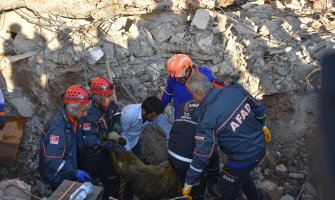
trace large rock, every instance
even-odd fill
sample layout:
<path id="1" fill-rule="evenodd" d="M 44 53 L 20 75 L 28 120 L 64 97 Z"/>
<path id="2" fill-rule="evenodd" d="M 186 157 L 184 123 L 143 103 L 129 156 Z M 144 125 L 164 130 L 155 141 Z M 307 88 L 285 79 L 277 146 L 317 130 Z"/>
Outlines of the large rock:
<path id="1" fill-rule="evenodd" d="M 192 21 L 191 26 L 192 27 L 194 26 L 201 30 L 205 30 L 207 27 L 210 20 L 210 11 L 206 9 L 198 9 L 195 14 Z"/>

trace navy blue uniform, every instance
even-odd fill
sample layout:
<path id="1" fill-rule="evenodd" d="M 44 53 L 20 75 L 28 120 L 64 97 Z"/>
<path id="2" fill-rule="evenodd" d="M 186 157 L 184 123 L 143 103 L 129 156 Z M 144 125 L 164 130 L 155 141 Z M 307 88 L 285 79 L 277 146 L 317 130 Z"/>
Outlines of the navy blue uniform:
<path id="1" fill-rule="evenodd" d="M 40 137 L 40 151 L 39 168 L 42 179 L 51 185 L 55 188 L 64 180 L 75 180 L 77 171 L 77 144 L 76 133 L 73 127 L 68 118 L 64 107 L 55 113 L 55 114 L 45 125 L 42 130 Z"/>
<path id="2" fill-rule="evenodd" d="M 170 134 L 168 146 L 168 158 L 170 163 L 172 167 L 176 172 L 179 175 L 181 184 L 185 182 L 186 173 L 192 161 L 194 148 L 195 148 L 195 136 L 197 125 L 197 120 L 193 114 L 193 112 L 199 105 L 193 100 L 189 100 L 181 105 L 179 111 L 180 115 L 175 121 L 171 129 Z M 217 151 L 215 151 L 210 160 L 209 164 L 206 169 L 202 174 L 200 178 L 195 183 L 196 186 L 192 189 L 191 196 L 196 199 L 203 199 L 206 189 L 206 183 L 207 179 L 212 184 L 216 184 L 219 178 L 219 156 Z"/>
<path id="3" fill-rule="evenodd" d="M 180 106 L 180 105 L 186 101 L 193 99 L 192 95 L 188 92 L 184 84 L 176 80 L 176 78 L 171 78 L 173 77 L 168 76 L 165 88 L 161 96 L 161 100 L 163 108 L 164 110 L 167 105 L 172 99 L 173 98 L 174 115 L 174 119 L 175 119 L 181 114 L 179 113 L 178 113 Z M 198 66 L 195 70 L 206 76 L 211 82 L 215 80 L 215 76 L 212 71 L 208 68 L 203 66 Z"/>
<path id="4" fill-rule="evenodd" d="M 263 127 L 265 122 L 266 112 L 264 104 L 253 97 L 238 83 L 233 83 L 223 89 L 213 88 L 207 95 L 194 114 L 198 119 L 198 126 L 195 137 L 196 141 L 196 147 L 193 155 L 193 159 L 187 174 L 186 183 L 192 185 L 206 166 L 212 154 L 218 145 L 227 157 L 227 162 L 223 170 L 223 174 L 220 178 L 218 185 L 218 190 L 222 195 L 224 199 L 235 199 L 239 189 L 244 187 L 246 184 L 250 184 L 245 190 L 247 197 L 253 198 L 249 194 L 258 194 L 250 174 L 250 172 L 265 155 L 265 140 L 263 132 Z"/>
<path id="5" fill-rule="evenodd" d="M 92 106 L 88 111 L 88 115 L 83 120 L 82 130 L 80 136 L 80 140 L 83 141 L 83 147 L 80 148 L 80 166 L 93 178 L 99 178 L 105 186 L 104 198 L 108 200 L 108 196 L 112 196 L 117 199 L 120 183 L 120 178 L 116 173 L 114 169 L 110 155 L 108 150 L 102 148 L 101 143 L 101 138 L 107 138 L 108 134 L 112 131 L 116 123 L 119 125 L 120 119 L 120 111 L 117 105 L 113 103 L 110 105 L 108 109 L 104 109 L 95 102 L 94 102 Z"/>

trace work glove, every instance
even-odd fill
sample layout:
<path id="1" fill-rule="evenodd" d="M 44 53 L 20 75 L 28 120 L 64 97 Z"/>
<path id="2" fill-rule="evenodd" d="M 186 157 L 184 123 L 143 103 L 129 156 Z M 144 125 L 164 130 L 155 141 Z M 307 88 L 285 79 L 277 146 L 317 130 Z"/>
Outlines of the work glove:
<path id="1" fill-rule="evenodd" d="M 269 143 L 271 142 L 272 138 L 270 131 L 266 126 L 263 127 L 263 131 L 265 138 L 266 142 Z"/>
<path id="2" fill-rule="evenodd" d="M 182 191 L 182 195 L 186 197 L 187 199 L 188 200 L 192 200 L 192 196 L 191 198 L 190 194 L 193 186 L 191 185 L 187 185 L 189 184 L 185 183 L 183 188 Z"/>
<path id="3" fill-rule="evenodd" d="M 77 180 L 82 183 L 86 181 L 84 180 L 91 180 L 91 178 L 85 171 L 81 170 L 77 170 L 76 175 Z"/>

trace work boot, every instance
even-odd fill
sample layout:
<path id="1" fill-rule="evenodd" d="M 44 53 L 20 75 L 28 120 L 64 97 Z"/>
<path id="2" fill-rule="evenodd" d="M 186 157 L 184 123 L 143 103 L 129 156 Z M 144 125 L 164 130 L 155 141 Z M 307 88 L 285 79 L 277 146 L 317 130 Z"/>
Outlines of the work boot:
<path id="1" fill-rule="evenodd" d="M 208 183 L 207 185 L 207 189 L 210 194 L 216 199 L 222 199 L 222 197 L 218 191 L 216 186 L 218 185 L 213 183 Z"/>

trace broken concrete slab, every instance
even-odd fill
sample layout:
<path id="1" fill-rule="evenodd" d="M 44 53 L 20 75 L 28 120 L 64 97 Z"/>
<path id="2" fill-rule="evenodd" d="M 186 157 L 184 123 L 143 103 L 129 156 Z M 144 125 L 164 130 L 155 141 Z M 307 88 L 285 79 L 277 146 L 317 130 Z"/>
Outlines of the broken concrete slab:
<path id="1" fill-rule="evenodd" d="M 104 56 L 104 53 L 101 47 L 99 46 L 95 46 L 90 48 L 87 50 L 89 56 L 88 63 L 91 65 L 93 65 Z"/>
<path id="2" fill-rule="evenodd" d="M 195 14 L 193 18 L 191 23 L 191 27 L 195 26 L 197 28 L 201 30 L 205 30 L 207 27 L 210 20 L 210 11 L 206 9 L 198 9 Z"/>
<path id="3" fill-rule="evenodd" d="M 34 113 L 33 108 L 33 104 L 30 102 L 25 98 L 15 98 L 11 99 L 11 102 L 19 114 L 24 117 L 31 117 L 33 114 Z"/>

